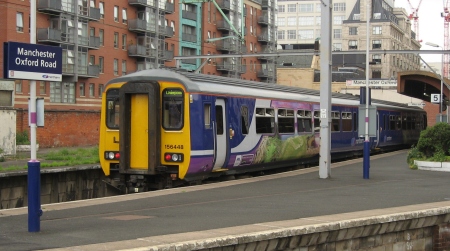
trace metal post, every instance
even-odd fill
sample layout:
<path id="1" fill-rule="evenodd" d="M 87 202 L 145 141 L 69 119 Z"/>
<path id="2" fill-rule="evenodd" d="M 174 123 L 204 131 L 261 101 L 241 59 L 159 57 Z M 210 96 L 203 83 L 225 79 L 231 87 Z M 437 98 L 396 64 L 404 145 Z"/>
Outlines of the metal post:
<path id="1" fill-rule="evenodd" d="M 365 119 L 365 137 L 363 153 L 363 179 L 369 179 L 370 157 L 370 148 L 369 127 L 369 56 L 370 58 L 369 49 L 369 44 L 370 39 L 369 32 L 370 24 L 369 26 L 371 16 L 370 9 L 370 0 L 366 0 L 366 28 L 366 96 Z"/>
<path id="2" fill-rule="evenodd" d="M 40 232 L 40 217 L 42 213 L 40 202 L 40 163 L 36 157 L 36 130 L 37 126 L 36 101 L 36 80 L 30 80 L 30 111 L 29 109 L 30 117 L 30 132 L 31 154 L 31 158 L 28 164 L 28 232 Z M 30 0 L 30 44 L 36 44 L 36 0 Z"/>
<path id="3" fill-rule="evenodd" d="M 332 25 L 331 21 L 332 11 L 332 0 L 325 0 L 320 2 L 322 6 L 321 11 L 322 18 L 321 27 L 320 60 L 320 146 L 319 173 L 319 177 L 323 179 L 331 177 L 331 168 L 330 164 L 331 160 L 331 134 L 330 130 L 331 118 L 330 120 L 331 112 L 331 68 L 332 64 L 331 43 L 331 29 Z"/>
<path id="4" fill-rule="evenodd" d="M 443 119 L 443 113 L 442 115 L 443 110 L 442 105 L 443 107 L 443 87 L 444 69 L 444 54 L 442 54 L 441 57 L 441 74 L 440 91 L 440 112 L 439 119 L 440 117 L 440 122 L 444 122 Z"/>

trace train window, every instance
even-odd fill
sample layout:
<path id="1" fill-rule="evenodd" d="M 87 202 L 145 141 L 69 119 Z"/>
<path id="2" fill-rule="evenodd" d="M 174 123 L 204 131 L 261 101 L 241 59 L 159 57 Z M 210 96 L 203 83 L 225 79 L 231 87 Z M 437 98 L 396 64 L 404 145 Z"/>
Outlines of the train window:
<path id="1" fill-rule="evenodd" d="M 396 117 L 395 115 L 391 115 L 389 116 L 390 122 L 390 130 L 396 130 L 396 126 L 397 120 L 396 122 Z"/>
<path id="2" fill-rule="evenodd" d="M 357 114 L 355 111 L 353 114 L 353 131 L 358 131 L 358 119 Z"/>
<path id="3" fill-rule="evenodd" d="M 402 123 L 401 116 L 397 115 L 396 118 L 397 122 L 396 126 L 396 130 L 401 130 L 402 126 Z"/>
<path id="4" fill-rule="evenodd" d="M 275 118 L 275 114 L 274 109 L 270 108 L 256 108 L 256 131 L 258 134 L 269 133 L 274 133 Z"/>
<path id="5" fill-rule="evenodd" d="M 240 113 L 241 111 L 241 130 L 244 135 L 248 134 L 249 126 L 249 120 L 248 107 L 246 106 L 241 106 Z"/>
<path id="6" fill-rule="evenodd" d="M 389 130 L 388 125 L 389 127 L 389 122 L 387 118 L 387 115 L 383 115 L 384 123 L 384 130 Z"/>
<path id="7" fill-rule="evenodd" d="M 223 135 L 224 131 L 223 118 L 223 107 L 219 105 L 216 105 L 216 117 L 217 131 L 217 135 Z"/>
<path id="8" fill-rule="evenodd" d="M 107 127 L 113 129 L 118 129 L 120 120 L 119 119 L 119 107 L 120 109 L 119 102 L 119 89 L 109 89 L 106 93 L 107 106 L 106 119 Z"/>
<path id="9" fill-rule="evenodd" d="M 312 126 L 311 111 L 299 110 L 297 112 L 297 128 L 298 132 L 311 132 L 312 130 Z"/>
<path id="10" fill-rule="evenodd" d="M 211 104 L 204 104 L 204 121 L 205 129 L 210 129 L 211 127 Z"/>
<path id="11" fill-rule="evenodd" d="M 352 131 L 352 113 L 350 112 L 342 112 L 342 131 Z"/>
<path id="12" fill-rule="evenodd" d="M 163 125 L 164 129 L 169 130 L 180 130 L 183 125 L 183 91 L 180 89 L 165 89 L 163 92 Z"/>
<path id="13" fill-rule="evenodd" d="M 408 129 L 407 126 L 407 116 L 405 115 L 403 115 L 402 120 L 402 130 L 407 130 Z"/>
<path id="14" fill-rule="evenodd" d="M 295 125 L 294 112 L 293 110 L 285 109 L 279 109 L 278 112 L 278 129 L 279 133 L 294 133 L 295 131 Z"/>
<path id="15" fill-rule="evenodd" d="M 331 125 L 331 130 L 332 132 L 339 131 L 340 131 L 340 113 L 338 112 L 333 112 L 332 110 L 331 115 L 332 120 Z"/>
<path id="16" fill-rule="evenodd" d="M 320 115 L 319 111 L 314 111 L 314 121 L 313 119 L 314 123 L 314 131 L 319 131 L 320 129 Z"/>

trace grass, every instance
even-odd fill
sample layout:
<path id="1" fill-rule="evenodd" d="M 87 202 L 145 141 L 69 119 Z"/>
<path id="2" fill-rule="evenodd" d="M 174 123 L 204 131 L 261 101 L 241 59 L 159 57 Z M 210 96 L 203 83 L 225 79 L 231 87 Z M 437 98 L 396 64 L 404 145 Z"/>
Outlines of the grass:
<path id="1" fill-rule="evenodd" d="M 40 168 L 45 168 L 67 166 L 69 166 L 95 164 L 99 163 L 98 147 L 90 147 L 88 148 L 66 149 L 65 148 L 44 154 L 38 154 L 37 157 L 41 162 Z M 25 170 L 29 167 L 27 165 L 21 166 L 15 166 L 3 167 L 0 161 L 0 172 L 11 171 Z M 25 159 L 25 157 L 21 157 L 17 155 L 12 157 L 12 159 Z"/>

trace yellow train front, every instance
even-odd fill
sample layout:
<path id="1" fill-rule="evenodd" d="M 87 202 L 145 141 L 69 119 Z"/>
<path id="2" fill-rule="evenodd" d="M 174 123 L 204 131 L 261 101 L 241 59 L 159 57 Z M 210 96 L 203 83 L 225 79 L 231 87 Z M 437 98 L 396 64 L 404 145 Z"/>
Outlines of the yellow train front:
<path id="1" fill-rule="evenodd" d="M 160 81 L 161 75 L 152 79 L 151 75 L 140 75 L 147 71 L 137 73 L 115 79 L 106 84 L 102 100 L 99 151 L 101 166 L 106 176 L 111 177 L 108 183 L 126 193 L 138 192 L 175 186 L 174 182 L 181 183 L 189 164 L 190 135 L 189 118 L 189 101 L 185 94 L 186 90 L 183 84 L 173 81 Z M 170 80 L 170 75 L 165 78 Z"/>

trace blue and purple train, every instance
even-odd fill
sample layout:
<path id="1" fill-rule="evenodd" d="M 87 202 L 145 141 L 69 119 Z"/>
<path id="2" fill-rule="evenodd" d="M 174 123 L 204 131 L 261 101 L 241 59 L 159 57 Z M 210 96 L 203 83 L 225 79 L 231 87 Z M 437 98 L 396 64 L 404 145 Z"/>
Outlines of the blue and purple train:
<path id="1" fill-rule="evenodd" d="M 107 82 L 102 100 L 99 152 L 102 169 L 106 175 L 111 177 L 110 183 L 127 193 L 172 187 L 188 183 L 195 183 L 213 177 L 259 171 L 314 162 L 318 161 L 319 145 L 319 91 L 193 73 L 161 69 L 139 71 Z M 417 141 L 421 132 L 426 126 L 426 114 L 422 109 L 391 102 L 373 100 L 371 104 L 377 107 L 376 136 L 370 140 L 372 150 L 409 146 Z M 331 157 L 361 155 L 364 140 L 358 130 L 358 117 L 359 97 L 345 94 L 333 94 L 331 117 Z"/>

